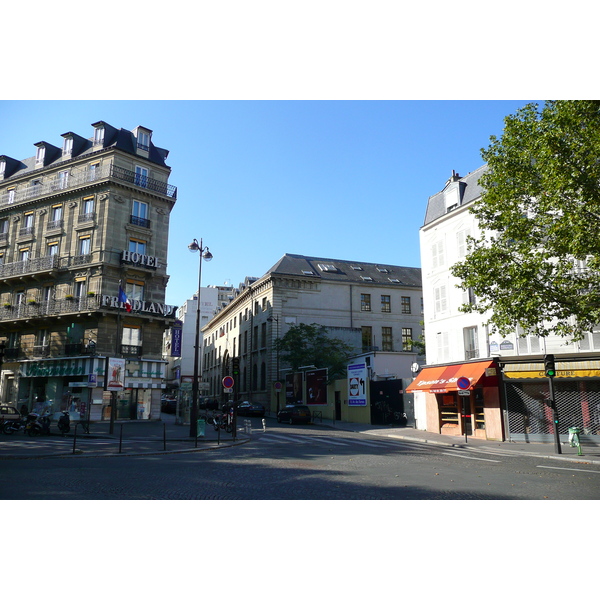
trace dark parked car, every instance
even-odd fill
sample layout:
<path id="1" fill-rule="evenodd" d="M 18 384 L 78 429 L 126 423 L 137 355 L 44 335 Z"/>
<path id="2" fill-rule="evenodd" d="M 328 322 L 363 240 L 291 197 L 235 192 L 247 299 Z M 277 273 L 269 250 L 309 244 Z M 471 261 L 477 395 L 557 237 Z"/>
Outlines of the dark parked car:
<path id="1" fill-rule="evenodd" d="M 177 401 L 175 398 L 163 396 L 161 399 L 161 411 L 165 413 L 171 414 L 175 414 L 176 412 Z"/>
<path id="2" fill-rule="evenodd" d="M 290 424 L 295 423 L 311 423 L 311 414 L 309 408 L 304 405 L 287 405 L 277 413 L 277 422 L 286 422 Z"/>
<path id="3" fill-rule="evenodd" d="M 259 404 L 246 401 L 242 401 L 239 405 L 237 409 L 237 414 L 241 416 L 250 416 L 263 417 L 265 414 L 265 407 Z"/>
<path id="4" fill-rule="evenodd" d="M 218 410 L 219 406 L 219 404 L 217 400 L 216 399 L 202 398 L 199 401 L 199 408 L 202 410 Z"/>

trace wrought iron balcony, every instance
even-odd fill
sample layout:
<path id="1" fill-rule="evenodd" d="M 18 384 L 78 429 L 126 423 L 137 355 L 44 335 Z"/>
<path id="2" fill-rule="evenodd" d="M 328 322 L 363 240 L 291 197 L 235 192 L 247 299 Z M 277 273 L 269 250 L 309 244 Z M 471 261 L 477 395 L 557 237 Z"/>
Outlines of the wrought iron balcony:
<path id="1" fill-rule="evenodd" d="M 142 347 L 135 345 L 129 345 L 121 344 L 121 355 L 126 356 L 134 357 L 138 358 L 142 356 Z"/>
<path id="2" fill-rule="evenodd" d="M 79 171 L 73 169 L 68 178 L 57 176 L 44 178 L 43 182 L 32 185 L 28 182 L 17 185 L 17 189 L 0 193 L 0 207 L 19 203 L 73 189 L 95 184 L 104 180 L 114 180 L 130 184 L 173 199 L 177 198 L 177 187 L 149 177 L 111 164 L 93 169 L 86 168 Z"/>
<path id="3" fill-rule="evenodd" d="M 91 311 L 96 310 L 100 308 L 100 296 L 86 296 L 80 298 L 53 300 L 45 301 L 33 304 L 26 303 L 9 306 L 0 306 L 0 322 L 5 321 L 13 321 L 19 319 L 28 319 L 39 317 L 55 316 L 72 313 Z"/>

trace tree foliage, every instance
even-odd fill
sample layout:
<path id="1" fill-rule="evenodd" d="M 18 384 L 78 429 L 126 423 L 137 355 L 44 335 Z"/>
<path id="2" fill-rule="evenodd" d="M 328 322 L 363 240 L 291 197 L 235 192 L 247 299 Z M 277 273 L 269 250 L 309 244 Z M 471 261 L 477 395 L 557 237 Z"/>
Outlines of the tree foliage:
<path id="1" fill-rule="evenodd" d="M 284 336 L 276 340 L 276 348 L 281 354 L 281 358 L 290 365 L 293 371 L 297 371 L 300 367 L 312 365 L 319 369 L 328 368 L 328 377 L 330 381 L 346 374 L 347 359 L 353 352 L 353 348 L 342 340 L 329 336 L 326 327 L 316 324 L 299 324 L 291 327 Z"/>
<path id="2" fill-rule="evenodd" d="M 505 127 L 501 138 L 490 137 L 491 145 L 481 151 L 488 168 L 480 180 L 483 190 L 482 198 L 471 209 L 478 219 L 482 234 L 477 238 L 469 238 L 469 256 L 452 267 L 451 273 L 462 280 L 462 289 L 471 288 L 477 299 L 477 304 L 463 306 L 464 311 L 490 312 L 490 325 L 504 335 L 519 327 L 522 332 L 545 336 L 552 333 L 576 340 L 600 322 L 600 132 L 600 101 L 549 101 L 541 108 L 536 104 L 529 104 L 505 119 Z"/>

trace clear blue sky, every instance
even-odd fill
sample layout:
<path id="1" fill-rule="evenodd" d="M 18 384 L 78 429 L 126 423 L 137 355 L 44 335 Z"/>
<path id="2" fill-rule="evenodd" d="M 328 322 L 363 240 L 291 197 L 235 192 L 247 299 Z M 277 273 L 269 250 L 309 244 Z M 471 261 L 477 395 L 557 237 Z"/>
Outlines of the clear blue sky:
<path id="1" fill-rule="evenodd" d="M 140 101 L 0 101 L 0 153 L 22 160 L 35 154 L 34 142 L 45 141 L 60 146 L 64 132 L 72 131 L 88 138 L 93 134 L 91 124 L 100 120 L 131 130 L 140 124 L 153 130 L 153 143 L 170 151 L 167 163 L 173 169 L 170 182 L 178 187 L 178 200 L 172 212 L 169 248 L 167 302 L 179 305 L 197 289 L 198 254 L 191 254 L 186 247 L 195 238 L 202 238 L 215 257 L 203 266 L 202 284 L 238 284 L 247 276 L 261 276 L 287 252 L 334 259 L 357 260 L 420 267 L 419 236 L 428 197 L 442 189 L 453 169 L 464 175 L 482 165 L 480 149 L 489 145 L 490 134 L 501 135 L 504 118 L 528 101 Z"/>

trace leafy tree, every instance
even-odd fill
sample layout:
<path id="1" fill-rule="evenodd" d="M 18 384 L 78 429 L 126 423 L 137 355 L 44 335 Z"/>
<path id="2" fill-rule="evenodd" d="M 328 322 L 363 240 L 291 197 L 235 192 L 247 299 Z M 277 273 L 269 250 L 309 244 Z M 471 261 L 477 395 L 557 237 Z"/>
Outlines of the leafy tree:
<path id="1" fill-rule="evenodd" d="M 326 327 L 316 324 L 299 324 L 291 327 L 284 336 L 276 340 L 275 348 L 281 353 L 281 358 L 290 365 L 293 371 L 297 371 L 301 366 L 313 365 L 317 368 L 327 368 L 329 382 L 346 374 L 347 359 L 354 351 L 353 347 L 342 340 L 329 336 Z"/>
<path id="2" fill-rule="evenodd" d="M 554 333 L 576 341 L 600 322 L 600 142 L 600 101 L 548 101 L 541 110 L 537 104 L 529 104 L 505 119 L 505 127 L 501 138 L 491 137 L 491 146 L 481 152 L 488 169 L 480 180 L 483 190 L 482 198 L 474 204 L 472 211 L 478 218 L 482 233 L 478 239 L 469 239 L 469 256 L 451 268 L 451 273 L 462 280 L 461 289 L 473 288 L 477 304 L 462 306 L 463 311 L 491 312 L 490 325 L 504 335 L 519 326 L 524 332 L 543 336 Z"/>

